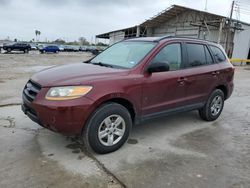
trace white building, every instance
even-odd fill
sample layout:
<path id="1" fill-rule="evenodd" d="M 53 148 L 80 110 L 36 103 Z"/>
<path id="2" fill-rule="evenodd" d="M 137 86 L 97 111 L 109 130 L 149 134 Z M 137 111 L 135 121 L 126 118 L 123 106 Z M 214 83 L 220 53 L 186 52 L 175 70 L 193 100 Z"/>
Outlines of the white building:
<path id="1" fill-rule="evenodd" d="M 111 44 L 122 40 L 127 38 L 138 37 L 146 37 L 169 36 L 167 35 L 176 36 L 180 36 L 204 39 L 218 43 L 219 43 L 223 46 L 230 57 L 237 58 L 250 59 L 250 24 L 235 20 L 230 21 L 229 18 L 211 13 L 207 12 L 176 5 L 174 5 L 161 12 L 157 15 L 149 19 L 137 26 L 127 28 L 119 30 L 109 32 L 95 36 L 98 38 L 109 39 Z"/>

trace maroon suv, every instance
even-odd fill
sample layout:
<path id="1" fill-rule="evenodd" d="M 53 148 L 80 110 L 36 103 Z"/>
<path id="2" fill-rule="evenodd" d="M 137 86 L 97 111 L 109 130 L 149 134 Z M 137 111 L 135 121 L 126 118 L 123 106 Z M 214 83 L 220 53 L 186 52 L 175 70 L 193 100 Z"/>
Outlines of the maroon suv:
<path id="1" fill-rule="evenodd" d="M 215 43 L 194 39 L 169 37 L 161 38 L 138 38 L 126 40 L 115 44 L 87 62 L 60 66 L 47 69 L 33 75 L 24 88 L 22 109 L 32 120 L 53 131 L 68 135 L 81 135 L 86 145 L 98 153 L 106 153 L 114 151 L 121 147 L 128 138 L 132 125 L 157 117 L 190 110 L 198 110 L 202 119 L 209 121 L 216 120 L 222 112 L 224 101 L 229 98 L 233 90 L 234 69 L 221 46 Z"/>

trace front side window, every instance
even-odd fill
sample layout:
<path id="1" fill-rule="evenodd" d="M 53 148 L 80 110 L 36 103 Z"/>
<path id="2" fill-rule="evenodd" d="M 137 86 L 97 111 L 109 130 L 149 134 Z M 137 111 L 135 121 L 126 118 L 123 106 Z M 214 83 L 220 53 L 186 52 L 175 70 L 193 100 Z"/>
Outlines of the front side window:
<path id="1" fill-rule="evenodd" d="M 133 67 L 137 65 L 155 46 L 157 43 L 153 42 L 133 41 L 126 41 L 115 44 L 103 52 L 92 59 L 90 63 L 94 64 L 107 65 L 111 67 L 124 68 L 128 69 Z"/>
<path id="2" fill-rule="evenodd" d="M 217 47 L 213 46 L 210 46 L 210 47 L 215 58 L 217 62 L 222 62 L 226 60 L 226 57 L 222 51 L 222 50 Z"/>
<path id="3" fill-rule="evenodd" d="M 157 62 L 163 63 L 167 63 L 169 65 L 169 69 L 170 71 L 179 70 L 181 66 L 181 45 L 180 43 L 176 43 L 174 44 L 170 44 L 164 47 L 154 58 L 151 63 L 159 63 Z"/>

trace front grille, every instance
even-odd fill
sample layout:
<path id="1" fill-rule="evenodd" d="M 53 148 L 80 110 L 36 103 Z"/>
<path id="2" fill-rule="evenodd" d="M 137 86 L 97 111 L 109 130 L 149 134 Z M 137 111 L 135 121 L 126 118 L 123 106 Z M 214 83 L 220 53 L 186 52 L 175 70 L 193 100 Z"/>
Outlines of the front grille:
<path id="1" fill-rule="evenodd" d="M 41 90 L 41 86 L 38 84 L 37 84 L 30 80 L 25 86 L 24 90 L 23 91 L 23 95 L 25 98 L 26 99 L 30 102 L 32 102 L 35 98 L 40 90 Z"/>

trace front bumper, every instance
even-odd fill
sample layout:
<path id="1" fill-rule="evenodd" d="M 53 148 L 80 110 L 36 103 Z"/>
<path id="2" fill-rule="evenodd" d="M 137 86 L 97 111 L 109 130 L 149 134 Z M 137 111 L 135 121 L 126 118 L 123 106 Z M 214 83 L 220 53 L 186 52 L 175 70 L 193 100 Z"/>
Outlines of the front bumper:
<path id="1" fill-rule="evenodd" d="M 23 98 L 22 111 L 33 121 L 37 123 L 43 127 L 56 132 L 66 135 L 80 135 L 83 127 L 85 124 L 92 111 L 93 101 L 87 98 L 83 97 L 78 99 L 63 101 L 49 101 L 44 98 L 47 89 L 42 89 L 36 97 L 34 101 L 30 102 L 24 95 Z"/>
<path id="2" fill-rule="evenodd" d="M 21 108 L 25 115 L 26 115 L 33 121 L 37 123 L 42 126 L 39 121 L 38 117 L 37 116 L 32 109 L 27 106 L 27 105 L 23 103 L 21 106 Z"/>

